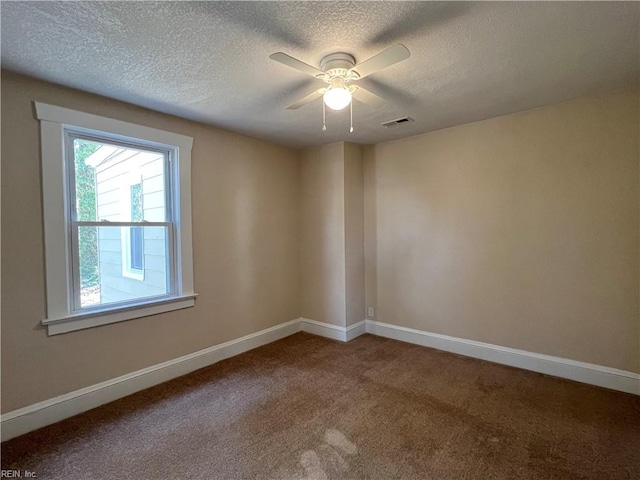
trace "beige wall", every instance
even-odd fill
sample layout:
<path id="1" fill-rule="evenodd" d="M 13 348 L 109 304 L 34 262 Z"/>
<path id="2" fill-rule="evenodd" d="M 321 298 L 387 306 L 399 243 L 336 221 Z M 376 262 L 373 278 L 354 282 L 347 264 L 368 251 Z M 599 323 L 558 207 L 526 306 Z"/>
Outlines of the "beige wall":
<path id="1" fill-rule="evenodd" d="M 301 315 L 306 318 L 341 326 L 346 326 L 345 236 L 344 209 L 345 204 L 344 191 L 344 143 L 336 143 L 321 147 L 306 149 L 301 153 L 300 174 L 301 210 L 300 262 L 301 272 Z"/>
<path id="2" fill-rule="evenodd" d="M 341 142 L 320 147 L 306 149 L 301 152 L 300 178 L 301 196 L 301 317 L 345 327 L 364 320 L 364 290 L 363 163 L 361 146 Z"/>
<path id="3" fill-rule="evenodd" d="M 88 94 L 56 86 L 2 71 L 2 411 L 6 412 L 165 361 L 299 317 L 299 186 L 298 153 L 294 150 Z M 195 288 L 200 295 L 193 308 L 50 337 L 40 323 L 45 314 L 42 212 L 40 187 L 39 130 L 32 104 L 34 100 L 180 133 L 194 137 L 192 173 L 193 233 Z"/>
<path id="4" fill-rule="evenodd" d="M 344 211 L 345 233 L 346 320 L 346 325 L 350 326 L 365 319 L 364 250 L 364 184 L 362 147 L 349 143 L 344 143 L 344 187 L 345 207 Z"/>
<path id="5" fill-rule="evenodd" d="M 367 236 L 375 235 L 375 243 L 367 241 L 367 298 L 377 298 L 377 321 L 640 372 L 639 266 L 639 99 L 637 89 L 584 98 L 374 146 L 374 159 L 366 161 Z"/>
<path id="6" fill-rule="evenodd" d="M 377 306 L 377 244 L 376 221 L 377 210 L 376 203 L 376 192 L 375 145 L 369 145 L 362 148 L 363 168 L 363 203 L 364 209 L 363 216 L 364 238 L 364 258 L 365 262 L 364 266 L 365 282 L 365 318 L 374 320 L 377 315 L 369 315 L 368 308 Z"/>

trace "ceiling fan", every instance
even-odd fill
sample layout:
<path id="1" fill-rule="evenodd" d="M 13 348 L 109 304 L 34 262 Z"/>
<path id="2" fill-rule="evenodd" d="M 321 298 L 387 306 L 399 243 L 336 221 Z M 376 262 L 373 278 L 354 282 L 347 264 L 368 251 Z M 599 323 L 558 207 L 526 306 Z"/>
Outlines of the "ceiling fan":
<path id="1" fill-rule="evenodd" d="M 352 55 L 341 52 L 332 53 L 322 58 L 319 69 L 281 52 L 273 53 L 269 58 L 280 63 L 303 73 L 323 81 L 329 86 L 318 89 L 287 107 L 287 109 L 294 110 L 314 101 L 319 98 L 323 97 L 323 120 L 324 120 L 324 105 L 334 110 L 341 110 L 352 104 L 352 97 L 361 102 L 376 107 L 380 106 L 387 101 L 359 85 L 355 85 L 351 83 L 404 60 L 410 56 L 409 50 L 403 45 L 397 44 L 358 64 Z M 327 129 L 323 121 L 323 130 Z M 352 125 L 350 131 L 354 131 Z"/>

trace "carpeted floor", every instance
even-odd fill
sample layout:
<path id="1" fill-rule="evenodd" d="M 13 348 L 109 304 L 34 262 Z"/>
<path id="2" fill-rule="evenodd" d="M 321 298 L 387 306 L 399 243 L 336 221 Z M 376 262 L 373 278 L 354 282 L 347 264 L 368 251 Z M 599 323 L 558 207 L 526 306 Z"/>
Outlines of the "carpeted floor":
<path id="1" fill-rule="evenodd" d="M 640 479 L 640 397 L 612 391 L 368 335 L 344 344 L 301 332 L 287 338 L 2 444 L 2 468 L 34 471 L 40 479 L 311 479 L 482 479 Z"/>

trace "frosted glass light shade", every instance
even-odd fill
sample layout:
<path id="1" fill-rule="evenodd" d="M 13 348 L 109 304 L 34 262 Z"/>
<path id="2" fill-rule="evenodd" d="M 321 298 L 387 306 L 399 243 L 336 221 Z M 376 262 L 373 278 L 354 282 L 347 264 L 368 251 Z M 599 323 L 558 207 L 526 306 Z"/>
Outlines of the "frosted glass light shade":
<path id="1" fill-rule="evenodd" d="M 324 94 L 323 99 L 326 106 L 334 110 L 342 110 L 351 103 L 352 97 L 351 93 L 345 88 L 331 88 Z"/>

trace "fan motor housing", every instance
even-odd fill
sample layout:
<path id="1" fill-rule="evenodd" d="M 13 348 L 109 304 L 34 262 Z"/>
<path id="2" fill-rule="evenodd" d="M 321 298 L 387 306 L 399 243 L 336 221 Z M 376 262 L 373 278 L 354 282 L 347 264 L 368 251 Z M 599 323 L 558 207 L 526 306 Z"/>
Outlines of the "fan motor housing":
<path id="1" fill-rule="evenodd" d="M 322 70 L 331 76 L 343 76 L 347 74 L 347 71 L 354 67 L 355 63 L 354 57 L 346 53 L 338 52 L 323 57 L 320 63 L 321 70 Z"/>

